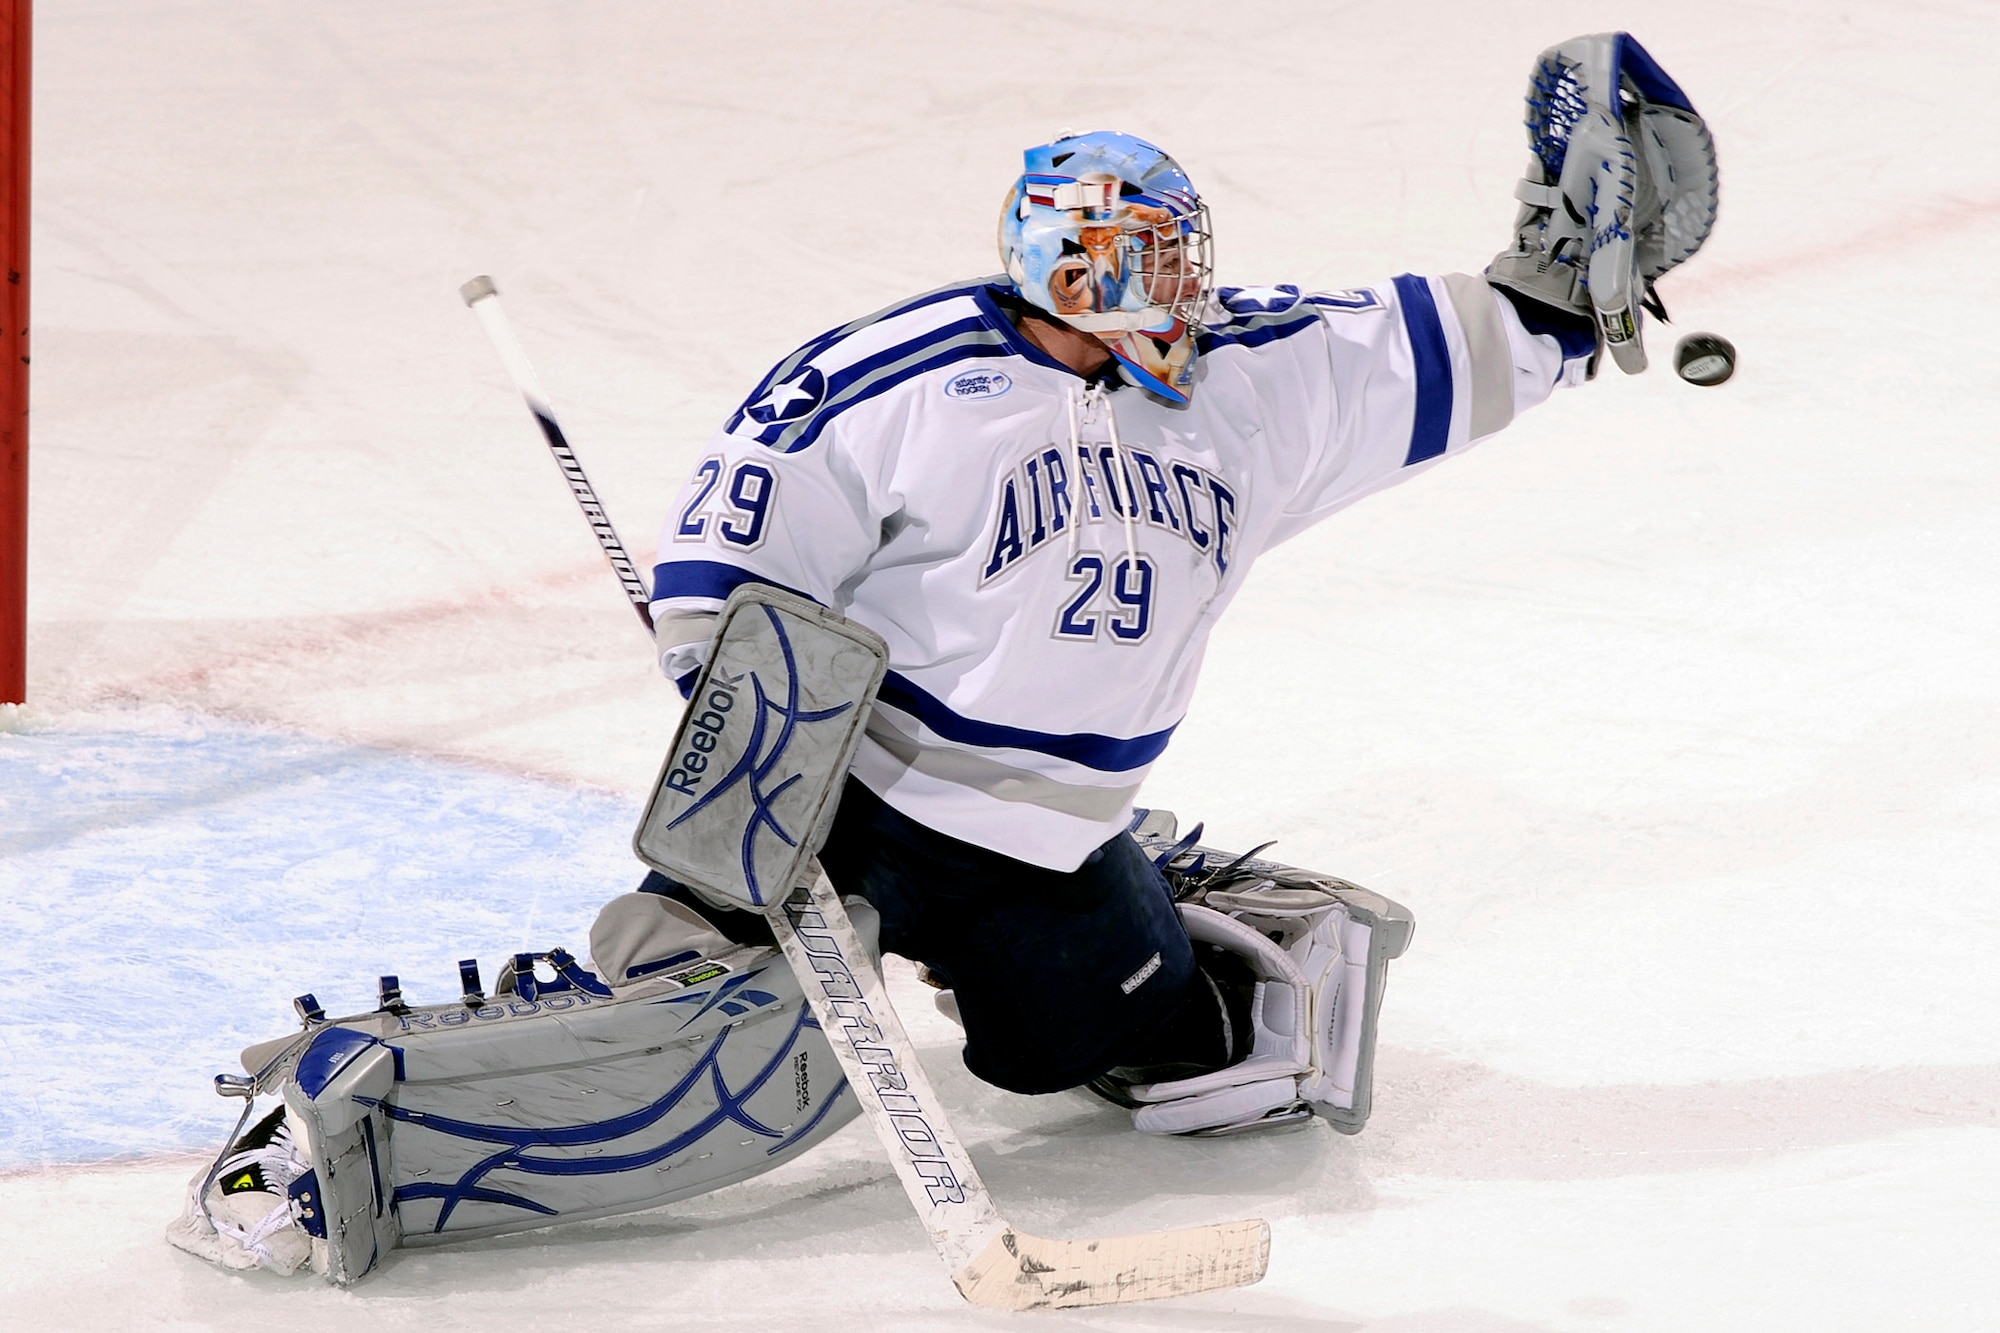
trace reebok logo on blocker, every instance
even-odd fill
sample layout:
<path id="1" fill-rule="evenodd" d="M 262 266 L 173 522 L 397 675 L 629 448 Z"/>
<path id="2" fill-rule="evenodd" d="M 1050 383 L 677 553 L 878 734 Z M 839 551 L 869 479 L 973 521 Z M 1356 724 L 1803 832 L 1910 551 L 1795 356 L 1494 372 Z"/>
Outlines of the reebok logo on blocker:
<path id="1" fill-rule="evenodd" d="M 691 715 L 688 748 L 681 753 L 663 783 L 666 788 L 690 796 L 694 795 L 709 764 L 709 756 L 716 748 L 737 702 L 736 690 L 742 679 L 741 675 L 732 678 L 718 675 L 712 680 L 709 692 L 699 703 L 701 711 Z"/>

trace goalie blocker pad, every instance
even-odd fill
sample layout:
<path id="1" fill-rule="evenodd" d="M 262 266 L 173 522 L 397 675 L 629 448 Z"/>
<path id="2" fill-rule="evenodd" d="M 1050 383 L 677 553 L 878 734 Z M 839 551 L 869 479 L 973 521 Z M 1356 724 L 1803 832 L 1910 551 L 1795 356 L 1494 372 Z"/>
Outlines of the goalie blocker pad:
<path id="1" fill-rule="evenodd" d="M 877 635 L 804 598 L 758 583 L 734 591 L 721 613 L 709 655 L 633 841 L 638 858 L 720 907 L 772 912 L 809 873 L 808 862 L 830 828 L 842 785 L 887 667 L 887 646 Z"/>
<path id="2" fill-rule="evenodd" d="M 301 1175 L 271 1182 L 272 1197 L 289 1196 L 292 1225 L 310 1238 L 312 1267 L 343 1286 L 366 1276 L 395 1248 L 467 1240 L 657 1207 L 754 1176 L 803 1153 L 860 1111 L 791 969 L 775 948 L 732 945 L 683 905 L 654 895 L 634 893 L 607 904 L 592 932 L 594 972 L 562 950 L 516 957 L 489 998 L 472 982 L 457 1003 L 411 1007 L 396 999 L 374 1013 L 311 1023 L 303 1033 L 250 1047 L 242 1060 L 253 1079 L 218 1079 L 238 1095 L 279 1094 Z M 218 1236 L 220 1190 L 213 1168 L 197 1177 L 188 1214 L 168 1229 L 173 1244 L 229 1267 L 289 1267 L 231 1243 L 227 1217 Z M 857 899 L 849 909 L 871 949 L 877 918 Z"/>

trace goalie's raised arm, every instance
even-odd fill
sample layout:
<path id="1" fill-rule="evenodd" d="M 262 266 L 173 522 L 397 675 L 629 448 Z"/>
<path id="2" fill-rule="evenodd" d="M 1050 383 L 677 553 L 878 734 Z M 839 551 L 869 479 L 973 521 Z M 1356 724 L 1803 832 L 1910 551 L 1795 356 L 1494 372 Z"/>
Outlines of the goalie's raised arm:
<path id="1" fill-rule="evenodd" d="M 1223 289 L 1203 344 L 1212 380 L 1235 381 L 1258 394 L 1260 419 L 1286 446 L 1266 452 L 1271 479 L 1259 488 L 1264 502 L 1239 520 L 1241 547 L 1259 552 L 1291 538 L 1346 506 L 1460 453 L 1546 400 L 1557 387 L 1584 382 L 1597 347 L 1591 323 L 1575 313 L 1528 300 L 1477 275 L 1402 275 L 1369 287 L 1302 294 L 1295 286 Z"/>

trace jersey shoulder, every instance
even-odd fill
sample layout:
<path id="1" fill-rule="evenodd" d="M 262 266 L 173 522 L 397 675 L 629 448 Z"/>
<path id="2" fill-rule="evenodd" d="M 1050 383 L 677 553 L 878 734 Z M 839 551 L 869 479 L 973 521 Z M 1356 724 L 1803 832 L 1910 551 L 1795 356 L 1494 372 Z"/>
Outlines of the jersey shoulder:
<path id="1" fill-rule="evenodd" d="M 966 360 L 1015 356 L 1012 329 L 995 300 L 995 292 L 1008 279 L 991 277 L 939 287 L 818 335 L 778 362 L 727 420 L 725 434 L 788 454 L 808 449 L 843 414 L 925 374 Z"/>
<path id="2" fill-rule="evenodd" d="M 1204 317 L 1204 332 L 1197 337 L 1198 353 L 1207 356 L 1227 348 L 1252 349 L 1288 339 L 1321 327 L 1324 317 L 1331 315 L 1365 315 L 1389 310 L 1388 302 L 1373 288 L 1304 292 L 1293 283 L 1268 286 L 1218 288 Z"/>

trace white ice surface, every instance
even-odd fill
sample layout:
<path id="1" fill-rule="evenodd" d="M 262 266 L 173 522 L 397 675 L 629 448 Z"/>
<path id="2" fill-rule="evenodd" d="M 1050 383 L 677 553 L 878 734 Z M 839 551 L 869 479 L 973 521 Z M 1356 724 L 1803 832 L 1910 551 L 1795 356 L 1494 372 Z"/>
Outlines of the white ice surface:
<path id="1" fill-rule="evenodd" d="M 2000 440 L 2000 104 L 1988 92 L 2000 30 L 1992 4 L 1159 4 L 1117 11 L 1058 4 L 69 3 L 37 13 L 31 704 L 0 728 L 0 1304 L 7 1327 L 480 1329 L 510 1326 L 1343 1330 L 1985 1329 L 2000 1323 L 2000 1289 L 1976 1256 L 2000 1249 Z M 1722 152 L 1723 216 L 1709 249 L 1662 286 L 1677 323 L 1652 335 L 1655 372 L 1566 394 L 1472 456 L 1354 509 L 1267 559 L 1216 639 L 1200 695 L 1146 794 L 1231 846 L 1261 842 L 1409 902 L 1420 925 L 1385 1007 L 1376 1115 L 1365 1133 L 1197 1144 L 1141 1140 L 1081 1095 L 1018 1099 L 971 1081 L 904 970 L 890 978 L 987 1181 L 1018 1222 L 1052 1234 L 1127 1231 L 1259 1213 L 1277 1233 L 1271 1274 L 1260 1287 L 1168 1305 L 1024 1320 L 963 1308 L 860 1127 L 774 1174 L 655 1214 L 401 1257 L 355 1291 L 212 1271 L 160 1241 L 200 1144 L 228 1112 L 206 1087 L 237 1041 L 284 1030 L 293 993 L 365 1001 L 378 971 L 448 994 L 457 957 L 578 943 L 595 902 L 632 882 L 626 837 L 676 708 L 456 285 L 490 271 L 613 514 L 643 549 L 710 430 L 779 352 L 908 291 L 991 269 L 992 214 L 1022 147 L 1065 125 L 1115 124 L 1167 143 L 1213 202 L 1225 279 L 1346 285 L 1482 265 L 1507 233 L 1528 61 L 1564 35 L 1632 28 L 1708 114 Z M 1738 378 L 1696 391 L 1664 371 L 1675 332 L 1701 327 L 1736 339 Z"/>

